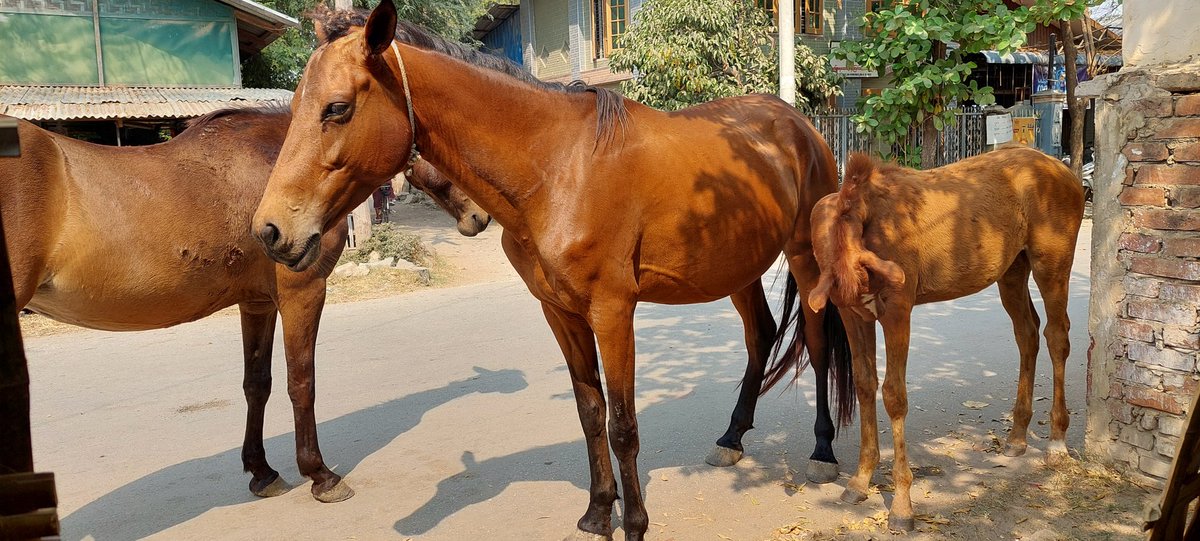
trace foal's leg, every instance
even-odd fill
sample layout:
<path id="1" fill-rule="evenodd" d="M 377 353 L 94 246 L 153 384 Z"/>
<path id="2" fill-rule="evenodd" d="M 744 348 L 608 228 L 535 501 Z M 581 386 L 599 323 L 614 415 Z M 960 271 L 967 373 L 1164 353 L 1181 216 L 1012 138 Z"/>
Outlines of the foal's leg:
<path id="1" fill-rule="evenodd" d="M 775 336 L 776 326 L 764 293 L 760 279 L 730 297 L 743 321 L 745 338 L 749 357 L 739 396 L 726 433 L 718 440 L 716 446 L 706 459 L 707 464 L 720 467 L 735 465 L 742 457 L 744 450 L 741 440 L 744 433 L 753 427 L 754 414 L 764 374 L 766 362 L 771 350 Z"/>
<path id="2" fill-rule="evenodd" d="M 243 387 L 248 407 L 246 431 L 242 452 L 243 470 L 253 474 L 249 486 L 252 493 L 261 497 L 269 497 L 283 494 L 291 488 L 267 462 L 263 442 L 263 430 L 265 409 L 272 387 L 271 365 L 274 333 L 277 310 L 273 305 L 266 306 L 247 303 L 239 305 L 241 320 L 245 367 Z"/>
<path id="3" fill-rule="evenodd" d="M 1032 273 L 1043 299 L 1047 315 L 1047 324 L 1044 332 L 1054 371 L 1053 405 L 1051 411 L 1051 430 L 1046 459 L 1048 463 L 1054 463 L 1067 457 L 1065 434 L 1069 424 L 1069 416 L 1065 401 L 1065 368 L 1070 349 L 1069 336 L 1070 323 L 1067 312 L 1070 275 L 1074 242 L 1068 249 L 1048 254 L 1035 254 L 1032 258 Z"/>
<path id="4" fill-rule="evenodd" d="M 813 312 L 807 301 L 808 294 L 817 284 L 819 277 L 819 268 L 812 253 L 811 244 L 796 252 L 790 246 L 788 256 L 789 270 L 796 281 L 799 293 L 799 308 L 805 327 L 795 331 L 804 333 L 804 346 L 807 351 L 815 382 L 816 414 L 814 424 L 815 445 L 806 470 L 806 478 L 811 482 L 822 484 L 836 480 L 838 475 L 838 464 L 832 445 L 836 430 L 830 411 L 829 400 L 829 352 L 824 331 L 825 310 Z"/>
<path id="5" fill-rule="evenodd" d="M 570 374 L 578 412 L 583 430 L 588 452 L 590 471 L 590 496 L 588 509 L 578 523 L 577 539 L 610 539 L 612 530 L 611 522 L 612 506 L 617 496 L 617 489 L 612 469 L 607 436 L 605 431 L 606 405 L 600 380 L 598 361 L 594 334 L 591 328 L 584 319 L 544 302 L 542 306 L 546 318 L 565 357 Z"/>
<path id="6" fill-rule="evenodd" d="M 639 541 L 643 539 L 649 523 L 641 489 L 636 460 L 640 448 L 634 392 L 634 359 L 633 302 L 595 302 L 591 308 L 591 322 L 596 335 L 603 364 L 609 404 L 609 438 L 619 466 L 623 498 L 625 539 L 629 541 Z"/>
<path id="7" fill-rule="evenodd" d="M 314 411 L 315 391 L 314 353 L 319 322 L 325 299 L 325 280 L 321 278 L 306 278 L 302 275 L 281 277 L 278 306 L 282 317 L 288 377 L 288 391 L 293 407 L 297 452 L 297 462 L 300 473 L 313 480 L 312 493 L 317 500 L 327 503 L 343 501 L 353 496 L 354 492 L 341 478 L 326 467 L 319 449 Z M 293 279 L 297 283 L 289 284 Z"/>
<path id="8" fill-rule="evenodd" d="M 1027 254 L 1022 251 L 997 283 L 1002 303 L 1012 322 L 1020 357 L 1019 383 L 1013 409 L 1013 425 L 1004 452 L 1006 456 L 1014 457 L 1024 454 L 1027 448 L 1027 433 L 1032 414 L 1032 401 L 1036 362 L 1039 346 L 1038 330 L 1040 322 L 1030 296 L 1028 285 L 1030 267 Z"/>
<path id="9" fill-rule="evenodd" d="M 895 487 L 894 498 L 889 511 L 888 527 L 892 530 L 912 531 L 914 527 L 914 518 L 910 494 L 913 477 L 908 458 L 905 437 L 905 420 L 908 409 L 906 385 L 906 367 L 909 345 L 911 308 L 905 307 L 887 311 L 881 321 L 884 330 L 887 360 L 883 388 L 884 406 L 891 420 L 894 445 L 893 479 Z"/>
<path id="10" fill-rule="evenodd" d="M 849 481 L 841 497 L 844 502 L 857 503 L 864 501 L 867 497 L 870 481 L 880 458 L 877 427 L 876 400 L 878 385 L 878 377 L 876 363 L 876 344 L 875 323 L 871 321 L 863 321 L 847 309 L 840 313 L 845 324 L 853 360 L 853 375 L 860 413 L 860 455 L 856 473 Z"/>

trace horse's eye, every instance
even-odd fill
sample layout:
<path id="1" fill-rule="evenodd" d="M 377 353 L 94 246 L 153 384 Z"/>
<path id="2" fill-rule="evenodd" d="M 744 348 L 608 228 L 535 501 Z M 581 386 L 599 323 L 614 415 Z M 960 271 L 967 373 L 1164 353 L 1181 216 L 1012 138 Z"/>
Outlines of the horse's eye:
<path id="1" fill-rule="evenodd" d="M 323 120 L 327 121 L 332 120 L 336 120 L 346 115 L 346 114 L 350 109 L 350 104 L 343 102 L 335 102 L 327 105 L 323 114 Z"/>

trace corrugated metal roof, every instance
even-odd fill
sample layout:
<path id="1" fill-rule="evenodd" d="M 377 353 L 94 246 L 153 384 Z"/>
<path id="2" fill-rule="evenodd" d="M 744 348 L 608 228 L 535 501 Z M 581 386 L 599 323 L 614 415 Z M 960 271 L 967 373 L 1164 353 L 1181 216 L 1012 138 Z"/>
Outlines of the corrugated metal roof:
<path id="1" fill-rule="evenodd" d="M 292 91 L 277 89 L 221 88 L 164 88 L 118 87 L 42 86 L 0 86 L 0 113 L 28 120 L 51 120 L 141 118 L 190 118 L 228 107 L 250 107 L 264 105 L 288 106 L 292 96 Z"/>

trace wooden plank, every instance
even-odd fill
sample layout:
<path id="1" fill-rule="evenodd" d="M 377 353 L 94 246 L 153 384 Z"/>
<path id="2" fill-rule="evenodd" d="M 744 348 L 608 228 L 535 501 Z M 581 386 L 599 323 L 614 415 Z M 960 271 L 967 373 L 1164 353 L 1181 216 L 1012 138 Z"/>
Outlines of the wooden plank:
<path id="1" fill-rule="evenodd" d="M 1162 541 L 1184 539 L 1186 533 L 1189 539 L 1195 539 L 1200 533 L 1199 521 L 1193 519 L 1192 528 L 1188 527 L 1188 507 L 1200 492 L 1200 478 L 1197 474 L 1200 469 L 1200 415 L 1195 414 L 1200 407 L 1200 391 L 1193 399 L 1192 407 L 1188 411 L 1189 416 L 1185 432 L 1177 447 L 1175 458 L 1157 513 L 1152 512 L 1152 516 L 1148 518 L 1146 529 L 1151 530 L 1149 541 Z"/>
<path id="2" fill-rule="evenodd" d="M 0 516 L 0 539 L 33 539 L 59 535 L 59 522 L 56 509 L 50 508 L 12 516 Z"/>
<path id="3" fill-rule="evenodd" d="M 33 471 L 29 410 L 30 404 L 28 372 L 20 333 L 14 288 L 3 230 L 3 220 L 0 216 L 0 474 Z"/>
<path id="4" fill-rule="evenodd" d="M 22 514 L 45 508 L 53 508 L 57 506 L 57 497 L 54 477 L 53 473 L 15 473 L 17 474 L 0 475 L 0 516 Z"/>

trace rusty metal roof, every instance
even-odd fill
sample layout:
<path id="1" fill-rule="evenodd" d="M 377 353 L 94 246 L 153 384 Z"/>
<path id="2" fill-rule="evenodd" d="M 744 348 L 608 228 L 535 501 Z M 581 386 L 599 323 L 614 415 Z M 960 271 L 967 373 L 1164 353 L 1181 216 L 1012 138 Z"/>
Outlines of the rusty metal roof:
<path id="1" fill-rule="evenodd" d="M 105 87 L 57 86 L 0 86 L 0 113 L 28 120 L 125 119 L 148 118 L 187 118 L 199 116 L 223 108 L 268 105 L 289 106 L 292 95 L 291 91 L 278 89 L 224 88 Z"/>

